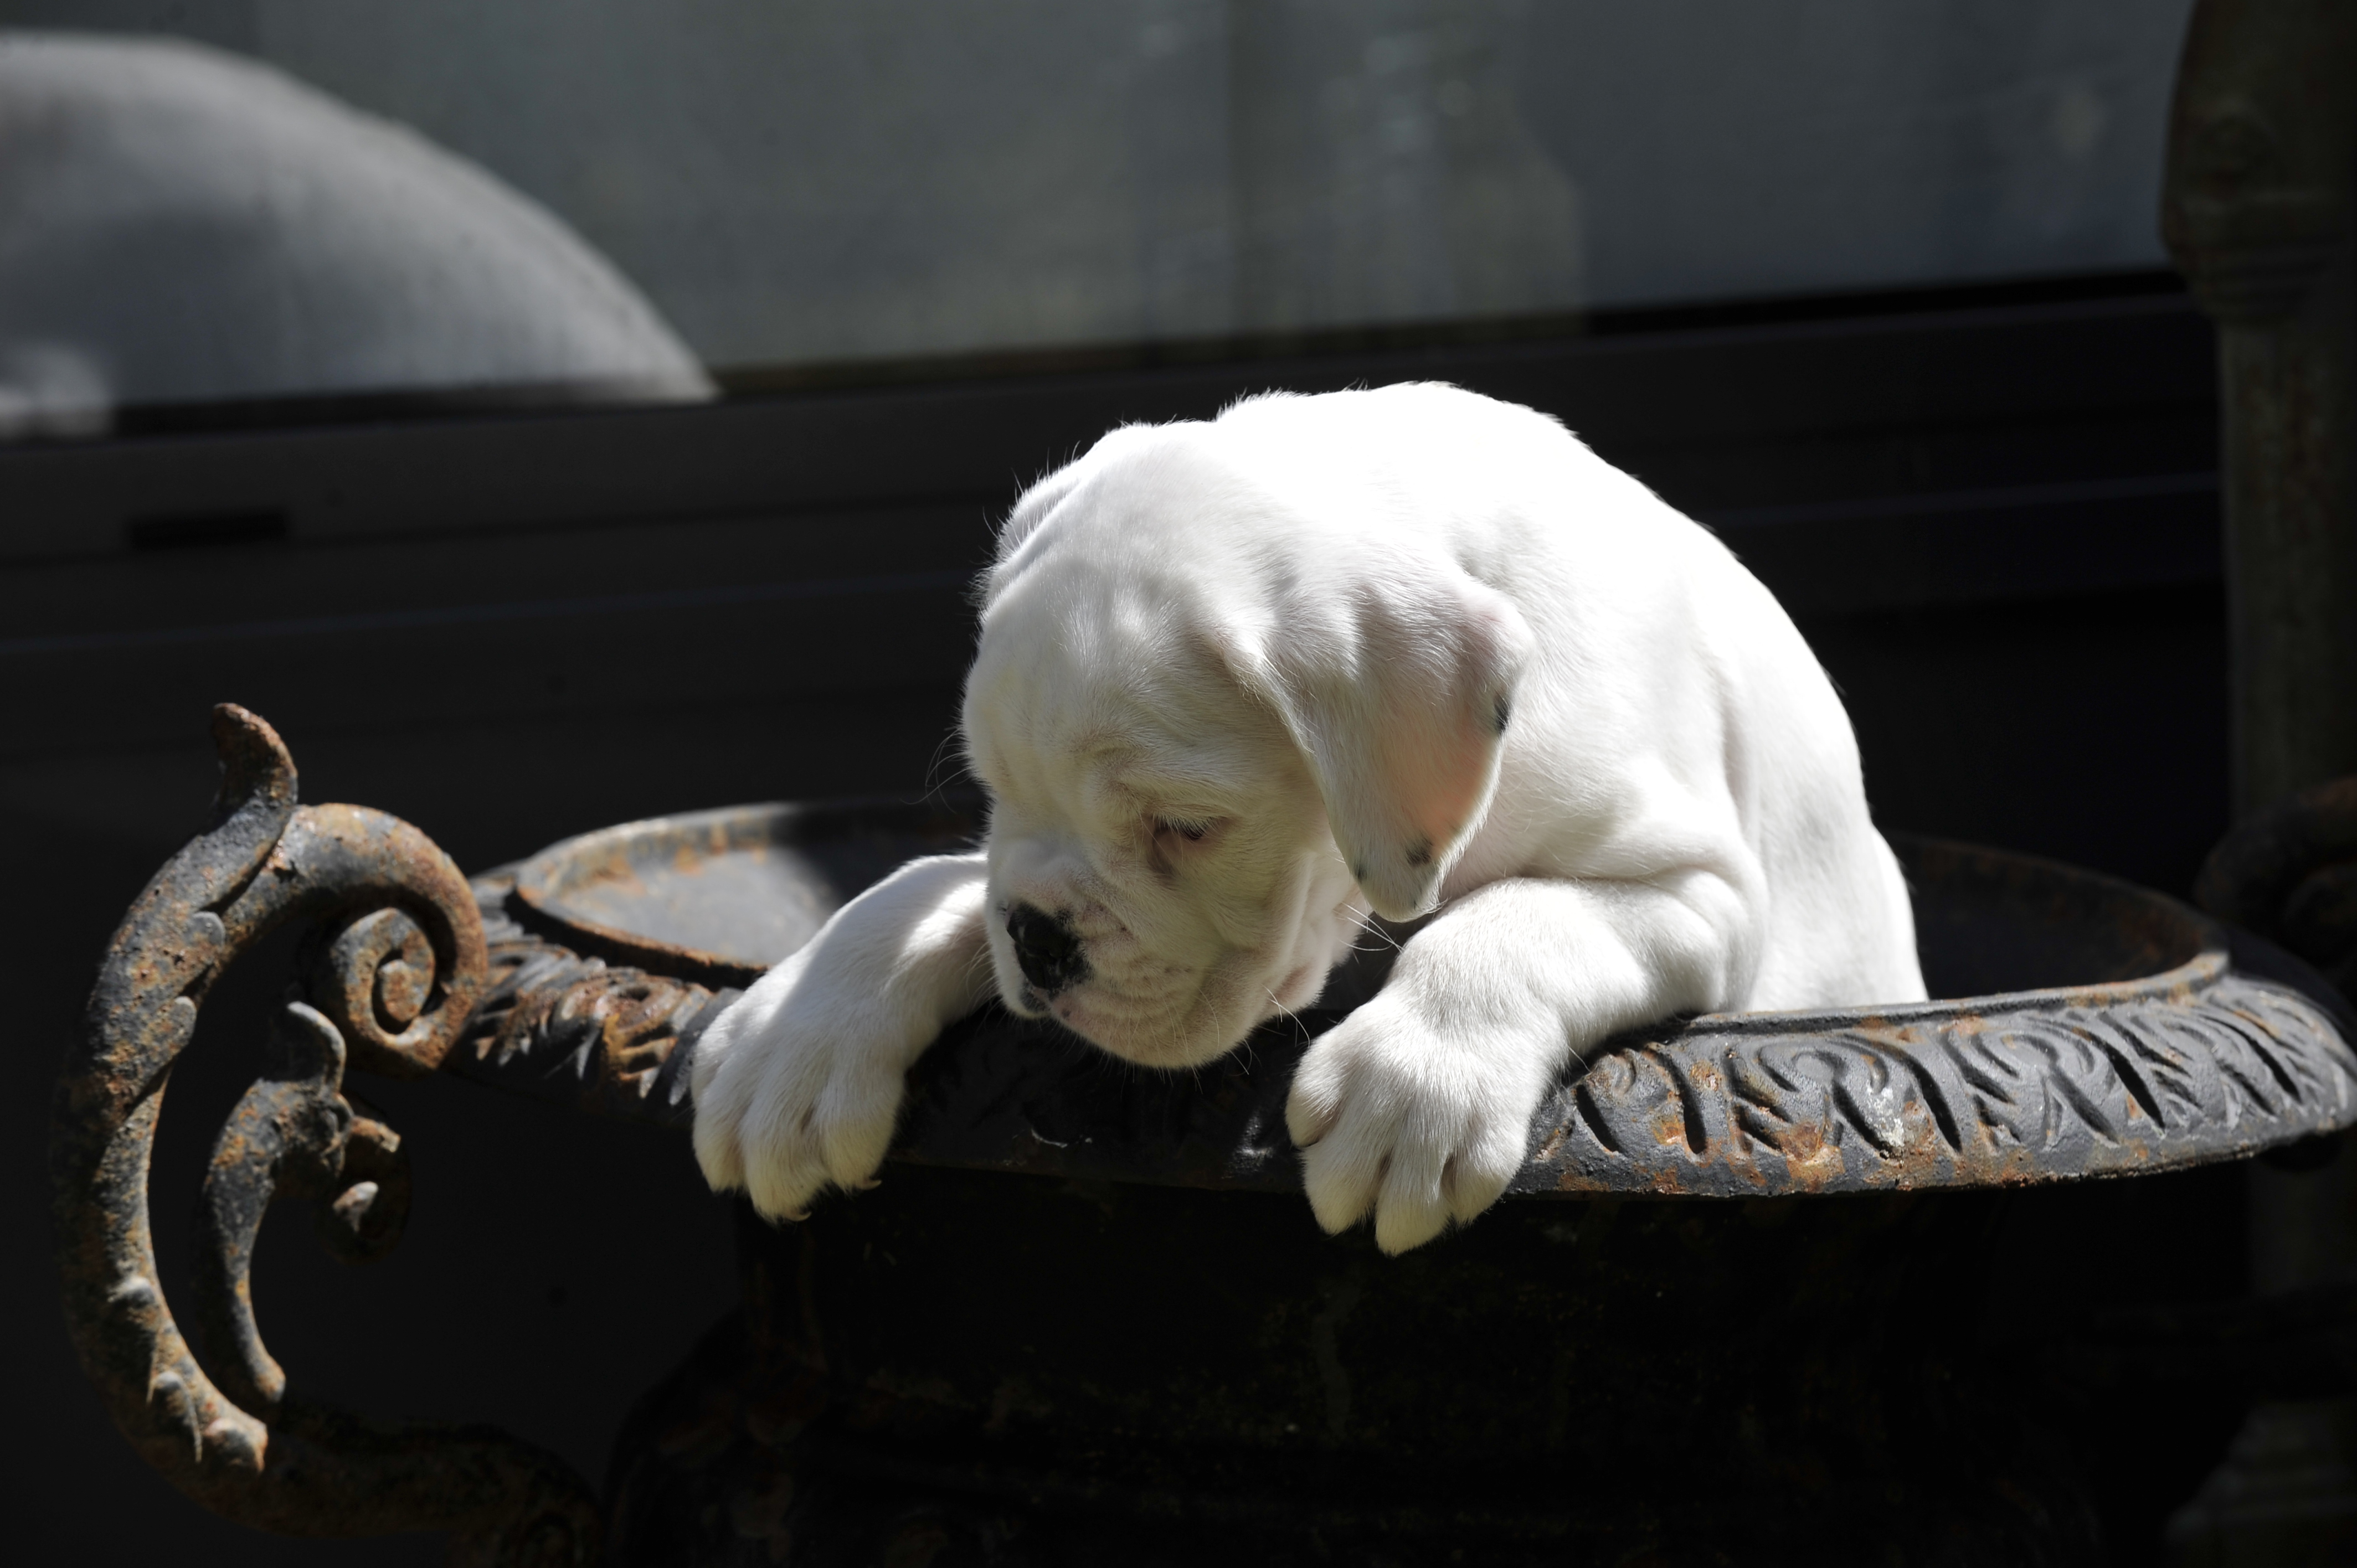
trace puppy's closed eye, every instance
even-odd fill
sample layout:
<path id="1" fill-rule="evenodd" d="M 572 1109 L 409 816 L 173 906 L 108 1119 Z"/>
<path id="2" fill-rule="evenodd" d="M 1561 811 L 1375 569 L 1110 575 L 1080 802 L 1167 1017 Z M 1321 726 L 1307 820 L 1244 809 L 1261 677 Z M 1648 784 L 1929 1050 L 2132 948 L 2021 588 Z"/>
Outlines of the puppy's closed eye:
<path id="1" fill-rule="evenodd" d="M 1151 819 L 1152 835 L 1158 846 L 1177 843 L 1199 844 L 1212 837 L 1223 823 L 1220 819 L 1178 817 L 1158 815 Z"/>

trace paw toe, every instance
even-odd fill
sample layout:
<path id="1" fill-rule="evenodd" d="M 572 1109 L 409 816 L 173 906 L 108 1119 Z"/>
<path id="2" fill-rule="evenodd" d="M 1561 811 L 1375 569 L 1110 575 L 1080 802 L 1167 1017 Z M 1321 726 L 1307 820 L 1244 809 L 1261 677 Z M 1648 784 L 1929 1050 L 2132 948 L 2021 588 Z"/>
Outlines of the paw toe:
<path id="1" fill-rule="evenodd" d="M 1387 1253 L 1396 1254 L 1431 1240 L 1444 1230 L 1451 1215 L 1443 1192 L 1448 1163 L 1443 1148 L 1426 1138 L 1405 1137 L 1391 1157 L 1376 1203 L 1375 1230 L 1378 1246 Z"/>
<path id="2" fill-rule="evenodd" d="M 1286 1116 L 1288 1135 L 1297 1148 L 1307 1150 L 1318 1144 L 1329 1134 L 1340 1112 L 1339 1088 L 1327 1074 L 1312 1075 L 1312 1063 L 1306 1060 L 1297 1070 L 1287 1096 Z"/>
<path id="3" fill-rule="evenodd" d="M 1329 1233 L 1340 1233 L 1362 1219 L 1373 1205 L 1383 1174 L 1383 1155 L 1365 1140 L 1348 1132 L 1335 1132 L 1304 1155 L 1304 1187 L 1318 1223 Z"/>
<path id="4" fill-rule="evenodd" d="M 846 1189 L 856 1189 L 875 1175 L 888 1150 L 897 1122 L 901 1095 L 899 1078 L 881 1075 L 843 1078 L 832 1084 L 819 1104 L 813 1138 L 829 1181 Z"/>
<path id="5" fill-rule="evenodd" d="M 823 1174 L 801 1162 L 776 1164 L 757 1164 L 748 1168 L 746 1188 L 757 1212 L 772 1220 L 798 1220 L 807 1218 L 809 1204 L 823 1185 Z"/>
<path id="6" fill-rule="evenodd" d="M 745 1186 L 743 1161 L 733 1128 L 724 1127 L 715 1119 L 698 1116 L 694 1131 L 694 1148 L 700 1170 L 711 1189 L 725 1192 Z"/>
<path id="7" fill-rule="evenodd" d="M 1500 1199 L 1523 1164 L 1526 1136 L 1520 1129 L 1503 1128 L 1489 1133 L 1451 1160 L 1441 1185 L 1448 1208 L 1458 1221 L 1469 1221 Z"/>
<path id="8" fill-rule="evenodd" d="M 1447 1207 L 1437 1201 L 1394 1201 L 1386 1199 L 1378 1205 L 1374 1235 L 1378 1247 L 1388 1255 L 1397 1255 L 1436 1239 L 1446 1227 L 1450 1217 Z"/>
<path id="9" fill-rule="evenodd" d="M 701 1169 L 709 1186 L 719 1192 L 743 1187 L 745 1175 L 741 1133 L 745 1098 L 741 1085 L 726 1079 L 703 1084 L 696 1096 L 692 1144 Z"/>

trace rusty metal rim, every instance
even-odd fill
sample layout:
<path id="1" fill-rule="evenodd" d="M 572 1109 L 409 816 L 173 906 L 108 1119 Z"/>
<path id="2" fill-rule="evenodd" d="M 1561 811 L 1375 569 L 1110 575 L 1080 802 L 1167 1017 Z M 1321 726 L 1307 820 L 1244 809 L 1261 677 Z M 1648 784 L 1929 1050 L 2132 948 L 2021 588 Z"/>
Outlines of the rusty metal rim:
<path id="1" fill-rule="evenodd" d="M 869 830 L 940 825 L 963 818 L 979 832 L 981 816 L 959 798 L 912 803 L 900 797 L 876 796 L 809 802 L 758 802 L 637 820 L 578 834 L 545 847 L 514 867 L 513 898 L 535 927 L 577 951 L 682 979 L 722 986 L 748 986 L 769 967 L 742 958 L 671 942 L 584 917 L 562 907 L 565 894 L 627 868 L 651 845 L 671 844 L 684 848 L 701 839 L 709 855 L 756 845 L 787 847 L 825 835 L 831 827 L 856 823 Z"/>
<path id="2" fill-rule="evenodd" d="M 759 802 L 633 820 L 570 837 L 543 848 L 514 868 L 513 897 L 544 933 L 581 952 L 706 984 L 746 986 L 766 972 L 767 965 L 660 939 L 594 919 L 563 908 L 565 895 L 644 859 L 651 847 L 702 845 L 708 855 L 756 845 L 792 846 L 852 824 L 869 830 L 932 824 L 961 816 L 980 829 L 980 814 L 959 801 L 913 804 L 899 797 L 862 797 L 814 802 Z M 2100 889 L 2182 928 L 2193 956 L 2167 969 L 2120 981 L 1851 1007 L 1702 1015 L 1691 1026 L 1770 1036 L 1939 1021 L 1966 1015 L 1983 1017 L 2072 1006 L 2100 1006 L 2198 993 L 2214 984 L 2230 968 L 2224 927 L 2190 906 L 2150 889 L 2040 857 L 1901 832 L 1887 835 L 1908 861 L 1929 850 L 1989 857 Z"/>
<path id="3" fill-rule="evenodd" d="M 1685 1026 L 1719 1034 L 1799 1035 L 1855 1028 L 1876 1030 L 1912 1024 L 1935 1023 L 1966 1015 L 1983 1018 L 2066 1008 L 2103 1007 L 2144 1001 L 2163 1002 L 2201 993 L 2229 973 L 2230 961 L 2222 933 L 2218 947 L 2206 948 L 2191 960 L 2164 971 L 2129 980 L 2081 986 L 2039 988 L 1979 995 L 1849 1008 L 1698 1015 Z"/>
<path id="4" fill-rule="evenodd" d="M 1534 1153 L 1509 1190 L 1517 1197 L 1734 1197 L 2018 1185 L 2126 1175 L 2232 1158 L 2340 1129 L 2357 1117 L 2357 1063 L 2325 1012 L 2297 990 L 2236 970 L 2225 928 L 2172 897 L 2036 857 L 1892 835 L 1912 875 L 1955 889 L 1964 911 L 2109 931 L 2107 944 L 2072 961 L 2116 979 L 1878 1006 L 1717 1015 L 1669 1021 L 1612 1040 L 1559 1084 L 1533 1127 Z M 1230 1189 L 1297 1190 L 1299 1176 L 1281 1111 L 1290 1070 L 1308 1039 L 1256 1036 L 1254 1048 L 1182 1089 L 1074 1069 L 1069 1039 L 988 1009 L 952 1027 L 918 1065 L 892 1158 L 922 1165 Z M 625 989 L 643 986 L 648 972 L 706 978 L 712 956 L 563 915 L 563 889 L 751 843 L 799 844 L 823 862 L 829 846 L 864 840 L 895 862 L 910 850 L 907 827 L 962 821 L 919 806 L 844 803 L 737 808 L 623 824 L 554 845 L 526 865 L 540 903 L 500 896 L 503 908 L 543 921 L 569 950 L 628 954 Z M 677 1122 L 700 1027 L 727 998 L 658 998 L 673 1046 L 627 1108 Z M 587 995 L 554 1005 L 549 1042 L 516 1054 L 519 1070 L 581 1051 L 569 1020 L 607 1007 Z"/>

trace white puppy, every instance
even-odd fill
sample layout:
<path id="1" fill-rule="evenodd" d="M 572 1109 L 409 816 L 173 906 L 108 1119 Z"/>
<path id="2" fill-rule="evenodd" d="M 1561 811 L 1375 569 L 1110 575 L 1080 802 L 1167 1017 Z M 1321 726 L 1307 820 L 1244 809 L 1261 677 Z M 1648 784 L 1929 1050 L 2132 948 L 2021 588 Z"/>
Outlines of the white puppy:
<path id="1" fill-rule="evenodd" d="M 714 1024 L 693 1067 L 697 1156 L 715 1187 L 746 1187 L 763 1214 L 795 1218 L 823 1187 L 868 1184 L 888 1149 L 907 1069 L 942 1027 L 996 993 L 1018 1015 L 1047 1015 L 1129 1061 L 1173 1069 L 1216 1058 L 1267 1017 L 1311 1004 L 1372 912 L 1397 921 L 1440 911 L 1406 942 L 1383 989 L 1308 1049 L 1286 1108 L 1317 1219 L 1337 1231 L 1373 1212 L 1378 1243 L 1395 1253 L 1488 1207 L 1524 1161 L 1530 1120 L 1566 1066 L 1614 1032 L 1678 1014 L 1903 1001 L 1923 996 L 1903 879 L 1868 815 L 1853 734 L 1834 690 L 1781 607 L 1718 542 L 1541 414 L 1438 384 L 1243 401 L 1213 422 L 1119 429 L 1021 499 L 1002 532 L 963 712 L 969 759 L 994 802 L 985 853 L 919 860 L 852 902 Z"/>

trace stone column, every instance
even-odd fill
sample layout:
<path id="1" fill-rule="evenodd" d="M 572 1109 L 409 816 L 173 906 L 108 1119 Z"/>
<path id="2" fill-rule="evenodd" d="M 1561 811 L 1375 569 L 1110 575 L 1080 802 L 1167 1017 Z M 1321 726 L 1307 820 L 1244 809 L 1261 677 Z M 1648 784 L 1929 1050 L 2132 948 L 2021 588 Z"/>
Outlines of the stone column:
<path id="1" fill-rule="evenodd" d="M 2347 0 L 2200 0 L 2191 19 L 2170 124 L 2161 228 L 2169 251 L 2218 330 L 2230 630 L 2233 798 L 2238 821 L 2309 786 L 2357 772 L 2357 402 L 2356 268 L 2351 242 L 2357 167 L 2357 6 Z M 2180 1564 L 2304 1565 L 2357 1562 L 2357 1420 L 2344 1399 L 2265 1402 L 2255 1408 L 2226 1461 L 2170 1526 L 2171 1560 Z M 2252 1168 L 2253 1285 L 2263 1295 L 2319 1283 L 2357 1268 L 2357 1158 L 2345 1150 L 2330 1167 L 2309 1175 Z"/>

